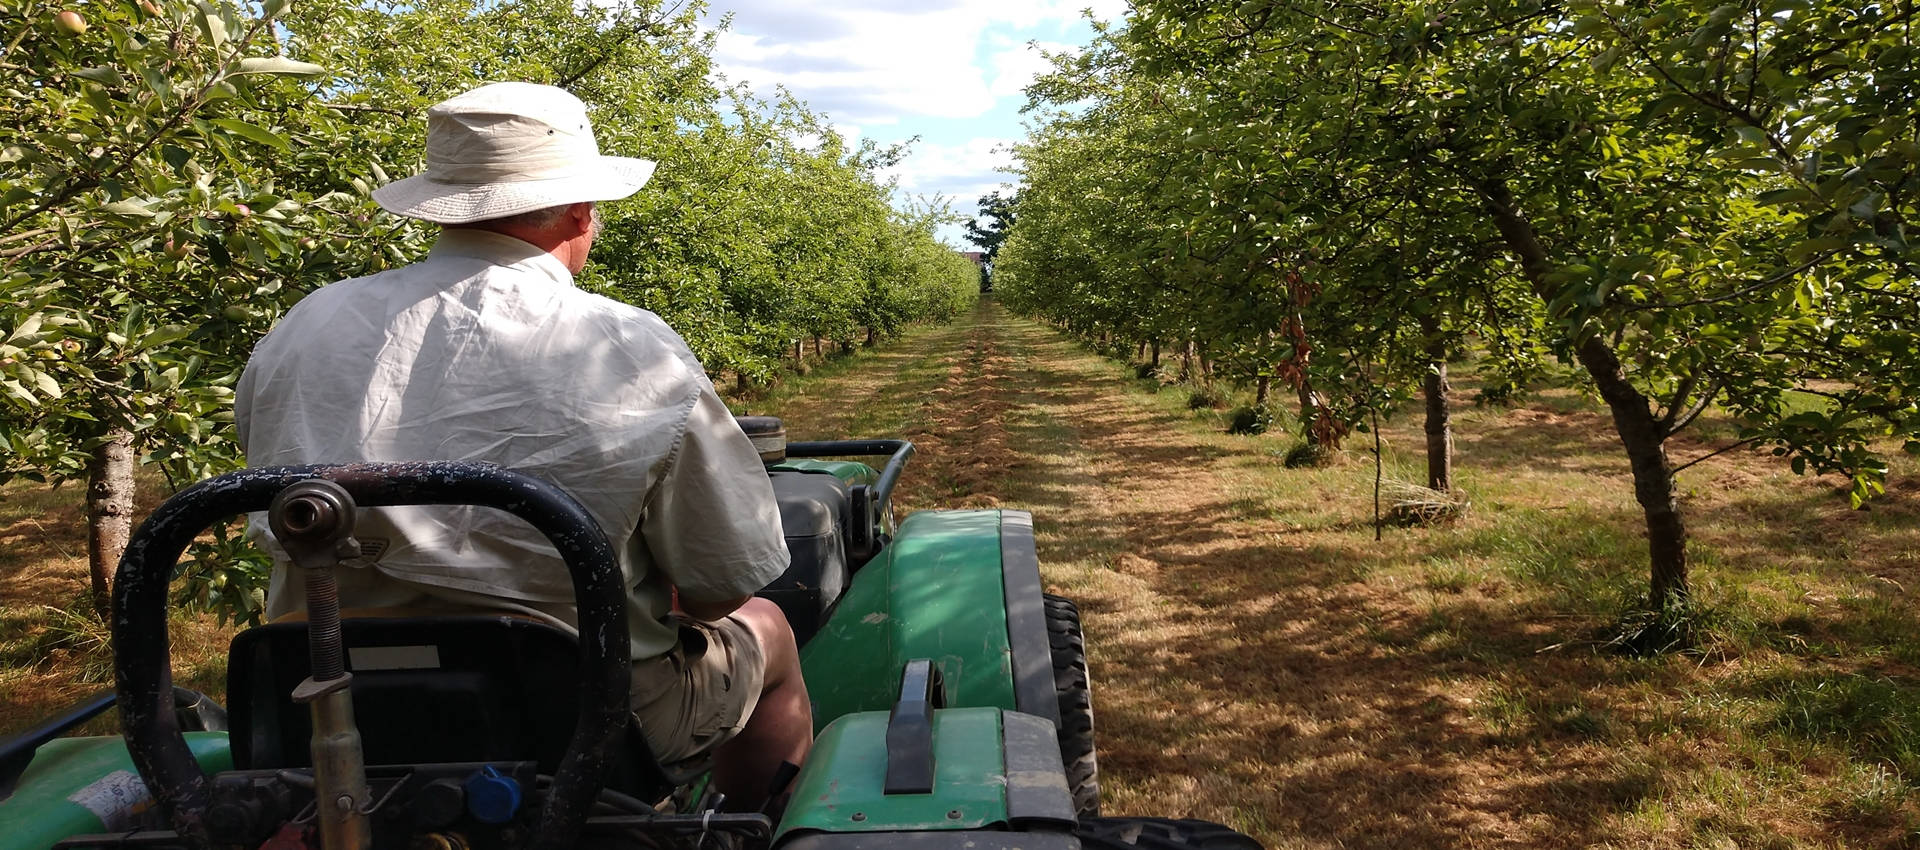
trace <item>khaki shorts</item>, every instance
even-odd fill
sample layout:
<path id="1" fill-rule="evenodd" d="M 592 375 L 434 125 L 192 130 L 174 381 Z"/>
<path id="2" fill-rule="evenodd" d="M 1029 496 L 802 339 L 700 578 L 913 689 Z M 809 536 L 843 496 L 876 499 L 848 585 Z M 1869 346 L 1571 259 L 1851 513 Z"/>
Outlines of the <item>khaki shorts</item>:
<path id="1" fill-rule="evenodd" d="M 743 621 L 731 617 L 712 623 L 677 616 L 681 639 L 672 651 L 634 663 L 630 696 L 634 713 L 657 760 L 669 765 L 701 757 L 739 733 L 756 705 L 763 685 L 765 662 L 761 647 Z"/>

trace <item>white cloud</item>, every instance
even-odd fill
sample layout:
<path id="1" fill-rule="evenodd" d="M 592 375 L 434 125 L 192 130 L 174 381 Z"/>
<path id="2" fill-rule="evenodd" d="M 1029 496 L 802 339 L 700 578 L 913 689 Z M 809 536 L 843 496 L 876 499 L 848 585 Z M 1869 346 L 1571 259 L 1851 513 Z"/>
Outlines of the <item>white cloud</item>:
<path id="1" fill-rule="evenodd" d="M 764 96 L 782 85 L 824 117 L 852 143 L 865 136 L 885 146 L 918 133 L 934 133 L 911 144 L 905 157 L 882 176 L 896 178 L 902 205 L 909 195 L 945 203 L 956 213 L 971 217 L 979 197 L 1019 178 L 1001 169 L 1012 166 L 1011 139 L 997 136 L 1019 133 L 1017 113 L 1025 86 L 1050 67 L 1041 52 L 1069 52 L 1078 48 L 1053 40 L 1081 38 L 1081 8 L 1090 8 L 1098 20 L 1115 21 L 1125 16 L 1128 0 L 840 0 L 806 7 L 788 0 L 714 0 L 710 21 L 731 13 L 732 27 L 718 34 L 714 59 L 717 70 L 732 82 L 745 82 Z M 940 238 L 961 245 L 959 227 L 941 227 Z"/>
<path id="2" fill-rule="evenodd" d="M 1125 12 L 1124 0 L 1032 0 L 925 0 L 921 2 L 854 0 L 809 8 L 778 0 L 722 0 L 712 14 L 733 13 L 732 28 L 718 37 L 715 59 L 720 70 L 730 79 L 747 82 L 764 94 L 780 84 L 837 121 L 876 124 L 905 115 L 956 118 L 976 117 L 993 109 L 997 98 L 1016 95 L 1046 64 L 1035 51 L 1002 35 L 989 37 L 989 31 L 1023 30 L 1047 24 L 1064 25 L 1078 19 L 1082 5 L 1111 20 Z M 983 68 L 979 62 L 983 41 L 996 50 Z"/>
<path id="3" fill-rule="evenodd" d="M 957 145 L 923 142 L 913 144 L 909 155 L 882 176 L 896 177 L 901 191 L 920 194 L 948 194 L 964 196 L 964 209 L 970 213 L 975 198 L 1004 182 L 1012 182 L 1017 178 L 1003 170 L 1014 162 L 1009 149 L 1015 140 L 992 138 L 974 138 Z"/>
<path id="4" fill-rule="evenodd" d="M 1077 51 L 1076 47 L 1067 44 L 1046 42 L 1038 43 L 1018 44 L 996 52 L 988 61 L 993 74 L 989 87 L 990 92 L 995 98 L 1022 94 L 1025 88 L 1038 76 L 1052 70 L 1052 64 L 1044 54 Z"/>

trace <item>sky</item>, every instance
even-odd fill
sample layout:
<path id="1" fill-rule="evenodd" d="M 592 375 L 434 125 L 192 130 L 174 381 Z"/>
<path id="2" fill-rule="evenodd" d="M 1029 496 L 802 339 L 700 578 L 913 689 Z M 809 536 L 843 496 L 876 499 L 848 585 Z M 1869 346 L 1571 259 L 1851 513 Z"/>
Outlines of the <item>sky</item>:
<path id="1" fill-rule="evenodd" d="M 870 139 L 884 146 L 917 138 L 904 160 L 888 174 L 898 180 L 897 205 L 916 195 L 949 200 L 956 212 L 972 216 L 980 196 L 1018 178 L 1003 170 L 1013 162 L 1009 146 L 1025 137 L 1020 109 L 1025 103 L 1024 87 L 1049 67 L 1041 52 L 1071 50 L 1090 41 L 1093 31 L 1081 12 L 1085 8 L 1104 21 L 1124 15 L 1126 0 L 836 0 L 808 6 L 788 0 L 712 0 L 709 23 L 731 12 L 731 27 L 719 35 L 714 60 L 719 73 L 766 96 L 784 86 L 852 140 Z M 967 250 L 960 225 L 941 228 L 941 239 Z"/>

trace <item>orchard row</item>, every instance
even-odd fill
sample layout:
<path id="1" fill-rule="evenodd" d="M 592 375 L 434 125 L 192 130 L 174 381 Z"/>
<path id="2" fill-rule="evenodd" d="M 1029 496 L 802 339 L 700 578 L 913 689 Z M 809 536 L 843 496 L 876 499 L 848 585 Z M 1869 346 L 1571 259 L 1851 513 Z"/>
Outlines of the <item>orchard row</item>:
<path id="1" fill-rule="evenodd" d="M 1913 3 L 1820 3 L 1807 0 L 1458 0 L 1450 3 L 1265 0 L 1218 4 L 1136 0 L 1131 14 L 1029 91 L 1042 120 L 1021 150 L 1025 179 L 1012 229 L 995 262 L 995 287 L 1009 303 L 1107 344 L 1191 351 L 1265 393 L 1277 381 L 1297 396 L 1306 439 L 1332 443 L 1395 399 L 1425 389 L 1434 484 L 1447 486 L 1446 360 L 1468 346 L 1485 354 L 1495 390 L 1519 388 L 1547 357 L 1567 362 L 1610 409 L 1646 520 L 1652 566 L 1648 602 L 1658 612 L 1686 601 L 1686 534 L 1674 474 L 1698 458 L 1670 456 L 1668 441 L 1711 407 L 1735 416 L 1743 430 L 1722 449 L 1754 447 L 1788 457 L 1795 468 L 1849 475 L 1856 503 L 1880 492 L 1887 465 L 1877 451 L 1920 434 L 1920 267 L 1905 230 L 1920 209 L 1920 94 Z"/>

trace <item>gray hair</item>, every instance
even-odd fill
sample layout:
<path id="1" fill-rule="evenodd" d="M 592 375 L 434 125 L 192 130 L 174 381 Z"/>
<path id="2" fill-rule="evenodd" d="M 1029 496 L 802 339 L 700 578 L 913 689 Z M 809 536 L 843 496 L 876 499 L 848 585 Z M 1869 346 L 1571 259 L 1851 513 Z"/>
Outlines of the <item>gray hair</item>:
<path id="1" fill-rule="evenodd" d="M 526 228 L 542 230 L 559 223 L 564 217 L 570 205 L 561 205 L 538 209 L 504 217 L 474 222 L 467 226 L 493 230 L 507 228 Z"/>

